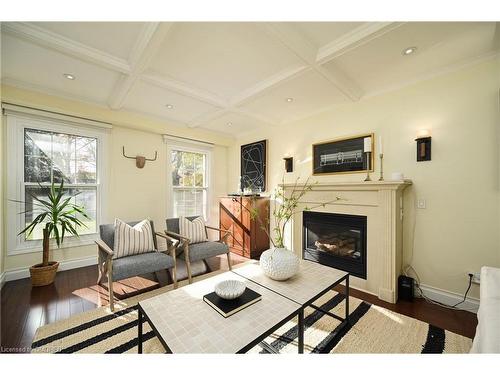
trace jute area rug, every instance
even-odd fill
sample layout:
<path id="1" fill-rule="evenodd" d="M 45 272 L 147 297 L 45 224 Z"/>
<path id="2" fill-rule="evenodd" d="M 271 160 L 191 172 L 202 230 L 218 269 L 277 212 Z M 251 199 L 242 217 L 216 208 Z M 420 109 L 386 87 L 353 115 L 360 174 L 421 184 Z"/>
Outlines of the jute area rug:
<path id="1" fill-rule="evenodd" d="M 473 340 L 369 303 L 350 296 L 350 314 L 351 326 L 337 335 L 331 334 L 340 322 L 319 311 L 309 308 L 305 311 L 305 352 L 312 353 L 469 353 Z M 171 285 L 115 303 L 115 312 L 111 313 L 108 307 L 103 307 L 74 316 L 66 320 L 40 327 L 36 332 L 32 346 L 32 353 L 137 353 L 137 302 L 171 290 Z M 264 340 L 282 353 L 297 353 L 297 322 L 292 320 Z M 316 301 L 316 305 L 337 315 L 344 316 L 344 295 L 331 291 Z M 165 353 L 164 348 L 146 323 L 143 328 L 144 340 L 143 349 L 144 353 Z M 255 346 L 249 353 L 265 353 L 260 346 Z M 197 279 L 212 276 L 208 274 Z"/>

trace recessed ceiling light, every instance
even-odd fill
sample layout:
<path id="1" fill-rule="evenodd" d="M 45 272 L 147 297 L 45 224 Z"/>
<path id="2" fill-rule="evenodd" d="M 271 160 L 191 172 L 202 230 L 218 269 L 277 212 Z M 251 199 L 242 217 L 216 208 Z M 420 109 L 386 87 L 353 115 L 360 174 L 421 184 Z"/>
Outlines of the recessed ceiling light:
<path id="1" fill-rule="evenodd" d="M 173 105 L 170 104 L 166 104 L 166 108 L 169 109 L 173 109 L 174 108 Z"/>
<path id="2" fill-rule="evenodd" d="M 66 74 L 63 74 L 64 77 L 70 80 L 75 80 L 76 77 L 74 75 L 65 73 Z"/>
<path id="3" fill-rule="evenodd" d="M 415 52 L 417 49 L 417 47 L 409 47 L 405 48 L 402 52 L 402 54 L 406 56 L 411 54 Z"/>
<path id="4" fill-rule="evenodd" d="M 232 126 L 232 122 L 228 122 L 227 125 L 228 126 Z"/>
<path id="5" fill-rule="evenodd" d="M 294 99 L 290 97 L 288 98 L 286 98 L 286 102 L 293 102 Z"/>

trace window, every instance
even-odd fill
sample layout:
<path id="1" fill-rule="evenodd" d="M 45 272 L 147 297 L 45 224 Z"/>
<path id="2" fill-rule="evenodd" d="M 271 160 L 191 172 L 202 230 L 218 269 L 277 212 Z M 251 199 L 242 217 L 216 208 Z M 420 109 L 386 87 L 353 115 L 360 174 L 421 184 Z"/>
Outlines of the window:
<path id="1" fill-rule="evenodd" d="M 59 184 L 64 180 L 65 196 L 78 194 L 73 199 L 72 203 L 84 207 L 90 219 L 79 217 L 87 226 L 77 228 L 79 237 L 66 233 L 62 247 L 71 247 L 91 243 L 96 237 L 104 200 L 102 194 L 103 145 L 106 138 L 106 130 L 58 120 L 6 111 L 7 117 L 7 186 L 8 210 L 7 231 L 8 255 L 37 251 L 40 251 L 43 225 L 37 226 L 31 234 L 16 235 L 24 228 L 40 213 L 33 196 L 45 199 L 52 182 Z M 13 203 L 14 200 L 23 203 Z"/>
<path id="2" fill-rule="evenodd" d="M 209 185 L 208 180 L 208 153 L 196 150 L 182 149 L 175 147 L 169 149 L 169 163 L 171 175 L 171 187 L 172 205 L 170 215 L 174 217 L 185 216 L 193 216 L 202 215 L 207 219 L 207 214 L 208 190 Z"/>
<path id="3" fill-rule="evenodd" d="M 81 217 L 76 217 L 83 221 L 86 227 L 77 227 L 78 235 L 96 233 L 97 229 L 96 213 L 97 209 L 97 139 L 95 138 L 35 129 L 24 128 L 24 163 L 23 167 L 24 173 L 24 199 L 25 205 L 24 226 L 28 225 L 39 213 L 33 197 L 44 199 L 52 182 L 59 184 L 64 181 L 66 195 L 76 195 L 73 199 L 73 203 L 84 207 L 91 220 Z M 42 239 L 43 224 L 38 224 L 30 235 L 25 237 L 26 241 Z"/>

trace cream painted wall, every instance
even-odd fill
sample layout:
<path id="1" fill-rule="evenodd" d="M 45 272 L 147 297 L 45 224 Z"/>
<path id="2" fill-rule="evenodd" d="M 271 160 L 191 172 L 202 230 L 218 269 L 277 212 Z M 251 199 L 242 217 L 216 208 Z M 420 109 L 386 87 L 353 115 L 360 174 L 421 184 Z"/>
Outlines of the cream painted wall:
<path id="1" fill-rule="evenodd" d="M 166 180 L 167 176 L 167 152 L 161 134 L 166 133 L 191 137 L 216 143 L 213 149 L 214 166 L 212 199 L 210 203 L 211 213 L 211 224 L 218 223 L 217 197 L 224 194 L 227 185 L 226 174 L 226 146 L 231 139 L 190 129 L 186 132 L 181 128 L 158 122 L 133 116 L 131 120 L 124 117 L 122 113 L 93 107 L 87 104 L 82 104 L 40 94 L 12 88 L 7 88 L 2 99 L 7 102 L 33 106 L 39 108 L 48 108 L 66 113 L 77 114 L 87 117 L 111 122 L 115 125 L 108 136 L 107 159 L 105 175 L 106 201 L 103 208 L 103 222 L 112 222 L 117 217 L 127 220 L 149 217 L 154 220 L 157 229 L 163 229 L 166 216 L 167 194 Z M 52 253 L 54 259 L 60 261 L 72 260 L 91 257 L 97 254 L 96 246 L 90 245 L 60 249 L 54 249 Z M 41 253 L 29 253 L 15 256 L 5 256 L 5 271 L 24 269 L 40 261 Z M 122 146 L 125 146 L 127 153 L 134 155 L 138 154 L 147 156 L 154 155 L 154 151 L 158 151 L 158 159 L 154 162 L 147 162 L 143 169 L 136 168 L 134 160 L 127 159 L 122 156 Z M 123 127 L 115 124 L 122 124 L 124 120 L 128 121 Z M 1 144 L 2 148 L 6 146 L 3 138 Z M 138 123 L 131 123 L 133 119 Z M 5 172 L 2 179 L 6 179 Z M 5 244 L 4 238 L 1 245 Z"/>
<path id="2" fill-rule="evenodd" d="M 236 190 L 240 170 L 239 159 L 240 145 L 262 139 L 268 139 L 268 183 L 272 190 L 280 182 L 284 169 L 283 157 L 287 154 L 294 157 L 294 173 L 286 174 L 286 181 L 290 182 L 299 176 L 304 179 L 311 175 L 311 144 L 320 141 L 371 132 L 384 138 L 384 168 L 386 179 L 395 171 L 402 172 L 415 183 L 405 193 L 404 248 L 406 262 L 411 262 L 421 278 L 422 284 L 448 291 L 462 294 L 468 284 L 467 271 L 477 272 L 482 265 L 500 266 L 499 171 L 498 141 L 500 116 L 499 109 L 500 62 L 497 58 L 396 91 L 338 107 L 318 115 L 266 131 L 257 131 L 238 140 L 237 144 L 228 150 L 229 171 L 228 190 Z M 416 163 L 415 137 L 418 130 L 424 128 L 432 131 L 432 161 Z M 366 176 L 359 174 L 323 176 L 311 179 L 321 181 L 361 181 Z M 415 198 L 424 198 L 428 204 L 426 209 L 415 209 Z M 379 164 L 377 159 L 374 177 L 378 178 Z M 471 295 L 478 296 L 478 289 L 475 285 Z M 412 258 L 412 238 L 414 237 L 414 249 Z"/>

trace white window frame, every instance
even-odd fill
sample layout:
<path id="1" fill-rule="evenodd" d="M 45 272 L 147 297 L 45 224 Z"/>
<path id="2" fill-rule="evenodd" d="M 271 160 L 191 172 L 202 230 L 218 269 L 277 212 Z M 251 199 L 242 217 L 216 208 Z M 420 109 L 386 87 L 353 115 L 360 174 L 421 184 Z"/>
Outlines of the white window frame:
<path id="1" fill-rule="evenodd" d="M 7 135 L 6 139 L 7 163 L 7 256 L 29 253 L 41 252 L 42 240 L 25 240 L 24 236 L 17 235 L 24 227 L 24 215 L 20 215 L 22 205 L 9 201 L 9 199 L 23 201 L 25 192 L 24 173 L 24 135 L 25 129 L 32 129 L 95 138 L 97 139 L 97 183 L 95 184 L 97 192 L 96 223 L 97 232 L 103 216 L 105 199 L 104 178 L 104 170 L 106 161 L 107 137 L 108 133 L 107 129 L 84 125 L 80 125 L 62 120 L 52 119 L 21 113 L 13 113 L 7 112 L 5 116 L 6 120 Z M 51 238 L 51 249 L 56 250 L 93 244 L 99 237 L 98 232 L 77 237 L 73 236 L 66 237 L 64 241 L 58 249 L 55 240 Z"/>
<path id="2" fill-rule="evenodd" d="M 206 197 L 205 211 L 203 215 L 206 222 L 210 222 L 212 191 L 213 191 L 212 180 L 212 173 L 213 169 L 212 158 L 212 145 L 206 145 L 196 142 L 176 141 L 166 138 L 167 148 L 167 217 L 170 218 L 174 217 L 174 189 L 180 189 L 173 186 L 172 181 L 172 167 L 170 162 L 171 152 L 174 151 L 180 151 L 198 153 L 205 155 L 205 181 Z M 187 189 L 197 189 L 195 188 L 184 188 Z"/>

